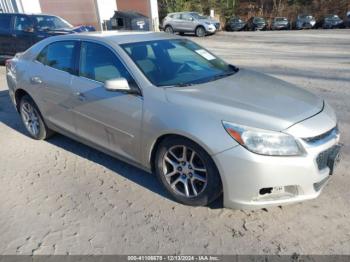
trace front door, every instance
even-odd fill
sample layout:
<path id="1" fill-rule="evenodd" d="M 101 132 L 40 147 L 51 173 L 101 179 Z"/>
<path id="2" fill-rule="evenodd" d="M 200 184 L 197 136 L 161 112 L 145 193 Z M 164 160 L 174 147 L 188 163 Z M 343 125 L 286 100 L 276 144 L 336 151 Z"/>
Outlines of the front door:
<path id="1" fill-rule="evenodd" d="M 193 18 L 190 14 L 186 13 L 182 13 L 184 14 L 181 14 L 181 30 L 184 31 L 193 32 L 195 30 L 196 24 Z"/>
<path id="2" fill-rule="evenodd" d="M 108 47 L 101 44 L 90 42 L 82 42 L 81 46 L 79 66 L 79 77 L 73 77 L 72 84 L 78 91 L 76 98 L 77 104 L 73 109 L 76 116 L 77 135 L 99 146 L 116 153 L 121 156 L 133 161 L 137 161 L 139 157 L 140 136 L 141 128 L 143 99 L 139 96 L 120 92 L 107 91 L 104 86 L 104 81 L 122 77 L 127 79 L 130 85 L 137 85 L 128 71 L 114 52 Z"/>

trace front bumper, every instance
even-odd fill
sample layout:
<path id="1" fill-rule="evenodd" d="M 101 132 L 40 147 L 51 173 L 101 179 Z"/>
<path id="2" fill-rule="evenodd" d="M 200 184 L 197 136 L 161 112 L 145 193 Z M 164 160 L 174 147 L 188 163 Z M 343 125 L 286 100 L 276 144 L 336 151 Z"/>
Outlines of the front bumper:
<path id="1" fill-rule="evenodd" d="M 216 25 L 211 24 L 210 25 L 206 25 L 205 28 L 207 33 L 215 33 L 217 29 L 215 26 Z"/>
<path id="2" fill-rule="evenodd" d="M 288 29 L 289 27 L 289 25 L 273 25 L 272 28 L 274 30 Z"/>
<path id="3" fill-rule="evenodd" d="M 312 145 L 298 139 L 305 149 L 306 153 L 301 156 L 286 157 L 272 156 L 264 156 L 253 153 L 241 146 L 237 146 L 213 156 L 221 175 L 223 185 L 224 197 L 224 206 L 229 208 L 242 209 L 251 209 L 282 205 L 294 203 L 317 198 L 330 177 L 331 169 L 327 166 L 320 169 L 317 159 L 322 152 L 326 151 L 335 146 L 339 143 L 339 135 L 332 135 Z M 291 128 L 291 133 L 298 133 L 304 128 L 308 126 L 307 122 L 314 123 L 315 119 L 324 120 L 326 113 L 320 113 L 319 115 L 304 121 L 306 124 L 302 122 Z M 330 121 L 328 125 L 334 127 L 336 121 Z"/>

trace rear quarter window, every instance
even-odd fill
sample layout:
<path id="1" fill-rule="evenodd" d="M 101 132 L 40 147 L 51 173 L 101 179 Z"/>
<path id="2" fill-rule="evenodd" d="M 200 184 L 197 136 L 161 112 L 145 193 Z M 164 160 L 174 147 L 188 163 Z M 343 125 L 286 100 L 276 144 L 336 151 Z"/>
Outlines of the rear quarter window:
<path id="1" fill-rule="evenodd" d="M 11 16 L 9 15 L 1 15 L 0 13 L 0 31 L 2 32 L 6 32 L 10 31 L 11 23 Z"/>

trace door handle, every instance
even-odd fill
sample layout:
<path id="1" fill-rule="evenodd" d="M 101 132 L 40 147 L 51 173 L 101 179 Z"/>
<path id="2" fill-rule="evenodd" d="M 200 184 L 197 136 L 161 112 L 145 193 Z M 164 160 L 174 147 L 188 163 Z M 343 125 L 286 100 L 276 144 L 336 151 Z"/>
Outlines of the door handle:
<path id="1" fill-rule="evenodd" d="M 31 83 L 34 84 L 42 84 L 43 83 L 41 79 L 40 78 L 40 77 L 35 76 L 37 77 L 32 77 L 31 79 Z"/>

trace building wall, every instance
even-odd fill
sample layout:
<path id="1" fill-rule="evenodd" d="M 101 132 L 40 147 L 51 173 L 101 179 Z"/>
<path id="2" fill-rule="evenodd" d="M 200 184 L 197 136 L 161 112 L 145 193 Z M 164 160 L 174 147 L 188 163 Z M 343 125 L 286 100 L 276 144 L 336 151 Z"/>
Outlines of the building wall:
<path id="1" fill-rule="evenodd" d="M 148 0 L 117 0 L 117 7 L 119 11 L 135 11 L 140 13 L 146 16 L 150 17 L 150 1 Z"/>
<path id="2" fill-rule="evenodd" d="M 27 13 L 41 13 L 41 8 L 39 0 L 31 0 L 19 1 L 17 0 L 17 2 L 21 2 L 21 4 L 17 4 L 22 6 L 24 12 Z"/>
<path id="3" fill-rule="evenodd" d="M 140 13 L 150 18 L 150 21 L 153 28 L 153 30 L 157 31 L 158 29 L 159 24 L 158 9 L 158 1 L 156 0 L 116 0 L 117 4 L 117 9 L 120 11 L 135 11 Z"/>
<path id="4" fill-rule="evenodd" d="M 47 13 L 57 15 L 63 18 L 75 26 L 83 24 L 88 25 L 93 25 L 98 31 L 100 28 L 98 21 L 98 17 L 95 0 L 73 0 L 75 1 L 69 0 L 39 0 L 41 7 L 43 13 Z M 26 0 L 21 2 L 28 1 Z"/>

